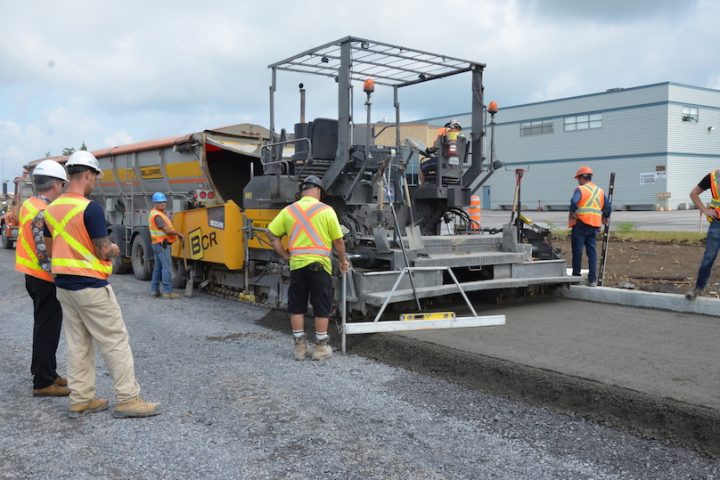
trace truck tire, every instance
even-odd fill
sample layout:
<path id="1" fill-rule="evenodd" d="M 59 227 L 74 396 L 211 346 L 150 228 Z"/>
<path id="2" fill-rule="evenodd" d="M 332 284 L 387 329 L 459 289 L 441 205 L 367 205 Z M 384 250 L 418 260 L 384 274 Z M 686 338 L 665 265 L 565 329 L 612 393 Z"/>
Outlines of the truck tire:
<path id="1" fill-rule="evenodd" d="M 133 272 L 136 277 L 140 280 L 146 281 L 151 279 L 153 268 L 153 256 L 149 240 L 143 234 L 137 234 L 133 240 L 131 250 L 131 256 Z"/>
<path id="2" fill-rule="evenodd" d="M 12 249 L 14 246 L 14 241 L 6 236 L 5 230 L 5 226 L 3 225 L 4 226 L 0 227 L 2 240 L 2 244 L 3 248 L 8 249 Z"/>
<path id="3" fill-rule="evenodd" d="M 125 243 L 122 237 L 121 230 L 110 230 L 110 235 L 113 242 L 121 247 L 121 255 L 112 259 L 112 273 L 113 275 L 129 273 L 132 269 L 131 259 L 124 250 L 123 252 Z"/>
<path id="4" fill-rule="evenodd" d="M 173 288 L 178 289 L 184 289 L 187 282 L 186 276 L 186 272 L 183 260 L 178 258 L 173 258 L 172 265 L 172 284 Z"/>
<path id="5" fill-rule="evenodd" d="M 121 256 L 116 257 L 111 260 L 112 264 L 112 275 L 122 274 L 126 274 L 130 272 L 132 268 L 132 265 L 129 258 Z"/>

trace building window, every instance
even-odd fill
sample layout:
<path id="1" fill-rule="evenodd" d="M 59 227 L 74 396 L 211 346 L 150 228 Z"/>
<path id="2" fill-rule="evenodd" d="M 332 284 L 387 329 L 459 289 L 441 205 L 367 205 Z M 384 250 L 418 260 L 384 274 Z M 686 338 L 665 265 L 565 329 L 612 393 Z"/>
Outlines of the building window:
<path id="1" fill-rule="evenodd" d="M 699 117 L 699 109 L 696 107 L 682 107 L 681 113 L 682 115 L 682 121 L 687 122 L 698 123 Z"/>
<path id="2" fill-rule="evenodd" d="M 553 133 L 553 121 L 533 121 L 531 122 L 522 122 L 520 125 L 520 135 L 525 136 L 547 134 Z"/>
<path id="3" fill-rule="evenodd" d="M 564 119 L 564 131 L 570 131 L 581 130 L 598 128 L 602 127 L 602 114 L 585 114 L 581 115 L 566 117 Z"/>

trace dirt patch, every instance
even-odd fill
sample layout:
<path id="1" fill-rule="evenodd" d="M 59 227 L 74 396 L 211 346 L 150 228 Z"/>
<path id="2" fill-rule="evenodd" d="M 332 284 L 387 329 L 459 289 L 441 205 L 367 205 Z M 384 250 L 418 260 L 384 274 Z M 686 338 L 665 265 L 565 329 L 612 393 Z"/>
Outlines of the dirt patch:
<path id="1" fill-rule="evenodd" d="M 608 252 L 604 285 L 609 287 L 630 288 L 641 290 L 668 293 L 684 293 L 694 286 L 699 265 L 704 253 L 704 244 L 676 244 L 611 240 Z M 717 262 L 710 278 L 708 286 L 704 295 L 715 298 L 720 297 L 720 270 Z M 562 258 L 565 258 L 570 268 L 572 259 L 570 239 L 569 237 L 553 241 L 553 246 L 560 248 Z M 587 268 L 587 256 L 583 257 L 583 269 Z M 600 258 L 600 242 L 598 242 L 598 262 Z"/>

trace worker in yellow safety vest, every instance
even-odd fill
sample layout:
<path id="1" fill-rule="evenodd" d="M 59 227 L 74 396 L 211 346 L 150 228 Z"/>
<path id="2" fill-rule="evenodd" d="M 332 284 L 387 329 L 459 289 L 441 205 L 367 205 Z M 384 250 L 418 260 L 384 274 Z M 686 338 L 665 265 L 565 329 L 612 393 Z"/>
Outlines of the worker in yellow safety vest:
<path id="1" fill-rule="evenodd" d="M 711 274 L 712 268 L 720 249 L 720 170 L 714 170 L 708 174 L 694 187 L 690 193 L 690 198 L 701 213 L 705 215 L 710 223 L 707 233 L 705 251 L 699 269 L 695 287 L 686 294 L 687 300 L 694 300 L 706 287 Z M 707 207 L 698 196 L 708 189 L 711 190 L 712 199 L 710 203 Z"/>
<path id="2" fill-rule="evenodd" d="M 276 252 L 290 263 L 290 283 L 288 293 L 288 308 L 294 340 L 294 359 L 303 360 L 309 353 L 304 331 L 304 316 L 307 310 L 309 298 L 315 318 L 316 343 L 312 356 L 313 360 L 323 360 L 331 357 L 332 352 L 327 331 L 329 319 L 333 304 L 333 293 L 331 251 L 334 246 L 338 256 L 340 270 L 343 274 L 349 270 L 350 263 L 346 255 L 342 231 L 335 211 L 329 206 L 319 201 L 323 192 L 322 180 L 312 174 L 299 183 L 301 199 L 285 208 L 273 219 L 268 228 L 272 245 Z M 288 235 L 288 246 L 286 250 L 279 238 Z"/>
<path id="3" fill-rule="evenodd" d="M 56 288 L 51 272 L 50 259 L 44 240 L 44 213 L 47 205 L 61 195 L 67 180 L 66 172 L 61 164 L 53 160 L 44 160 L 37 165 L 32 173 L 33 188 L 35 193 L 22 204 L 19 215 L 19 233 L 16 248 L 16 270 L 25 274 L 25 287 L 33 302 L 33 313 L 34 317 L 31 371 L 33 378 L 33 396 L 67 396 L 71 392 L 67 387 L 67 380 L 58 375 L 56 357 L 62 322 L 62 308 L 56 297 Z"/>
<path id="4" fill-rule="evenodd" d="M 110 238 L 105 221 L 104 212 L 100 204 L 87 198 L 102 173 L 98 161 L 91 152 L 79 151 L 71 154 L 66 163 L 69 180 L 66 192 L 48 206 L 45 213 L 45 235 L 52 252 L 51 266 L 57 289 L 57 296 L 63 308 L 68 355 L 68 385 L 71 391 L 69 411 L 72 417 L 108 409 L 108 400 L 96 397 L 96 371 L 94 342 L 98 345 L 113 384 L 116 400 L 112 415 L 116 418 L 152 416 L 160 413 L 159 404 L 145 401 L 140 396 L 140 388 L 135 377 L 134 360 L 129 344 L 128 332 L 114 292 L 107 280 L 112 271 L 112 259 L 120 255 L 120 249 Z"/>
<path id="5" fill-rule="evenodd" d="M 583 248 L 587 251 L 588 261 L 588 270 L 587 285 L 593 287 L 597 285 L 596 267 L 597 269 L 596 237 L 600 227 L 608 222 L 611 212 L 611 205 L 603 189 L 597 186 L 592 182 L 593 172 L 590 167 L 582 166 L 576 171 L 575 178 L 578 183 L 570 203 L 568 225 L 572 229 L 571 236 L 573 276 L 581 276 L 581 271 Z"/>
<path id="6" fill-rule="evenodd" d="M 177 238 L 182 239 L 182 234 L 174 229 L 172 222 L 166 211 L 167 205 L 167 197 L 161 192 L 155 192 L 152 197 L 154 207 L 150 212 L 148 221 L 151 240 L 151 246 L 154 258 L 154 269 L 152 275 L 150 290 L 152 296 L 157 297 L 161 296 L 159 288 L 162 281 L 162 298 L 171 299 L 180 297 L 172 291 L 171 271 L 172 267 L 171 246 Z"/>

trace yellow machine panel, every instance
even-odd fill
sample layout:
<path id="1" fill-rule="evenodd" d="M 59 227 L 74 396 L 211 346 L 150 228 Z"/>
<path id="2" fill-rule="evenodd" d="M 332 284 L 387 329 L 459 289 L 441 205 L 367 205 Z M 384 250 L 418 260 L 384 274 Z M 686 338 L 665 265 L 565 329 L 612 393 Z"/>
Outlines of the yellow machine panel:
<path id="1" fill-rule="evenodd" d="M 245 257 L 243 226 L 243 215 L 239 207 L 232 200 L 222 205 L 195 209 L 174 213 L 173 218 L 173 224 L 185 237 L 184 246 L 179 241 L 172 245 L 172 255 L 176 257 L 221 264 L 232 270 L 243 269 Z"/>
<path id="2" fill-rule="evenodd" d="M 255 228 L 259 228 L 266 229 L 271 221 L 280 213 L 280 210 L 270 209 L 249 209 L 245 211 L 245 216 L 252 221 L 252 226 Z M 267 235 L 261 232 L 256 232 L 254 237 L 249 242 L 249 247 L 259 249 L 271 249 Z M 282 241 L 284 246 L 287 246 L 287 237 L 283 237 Z"/>

